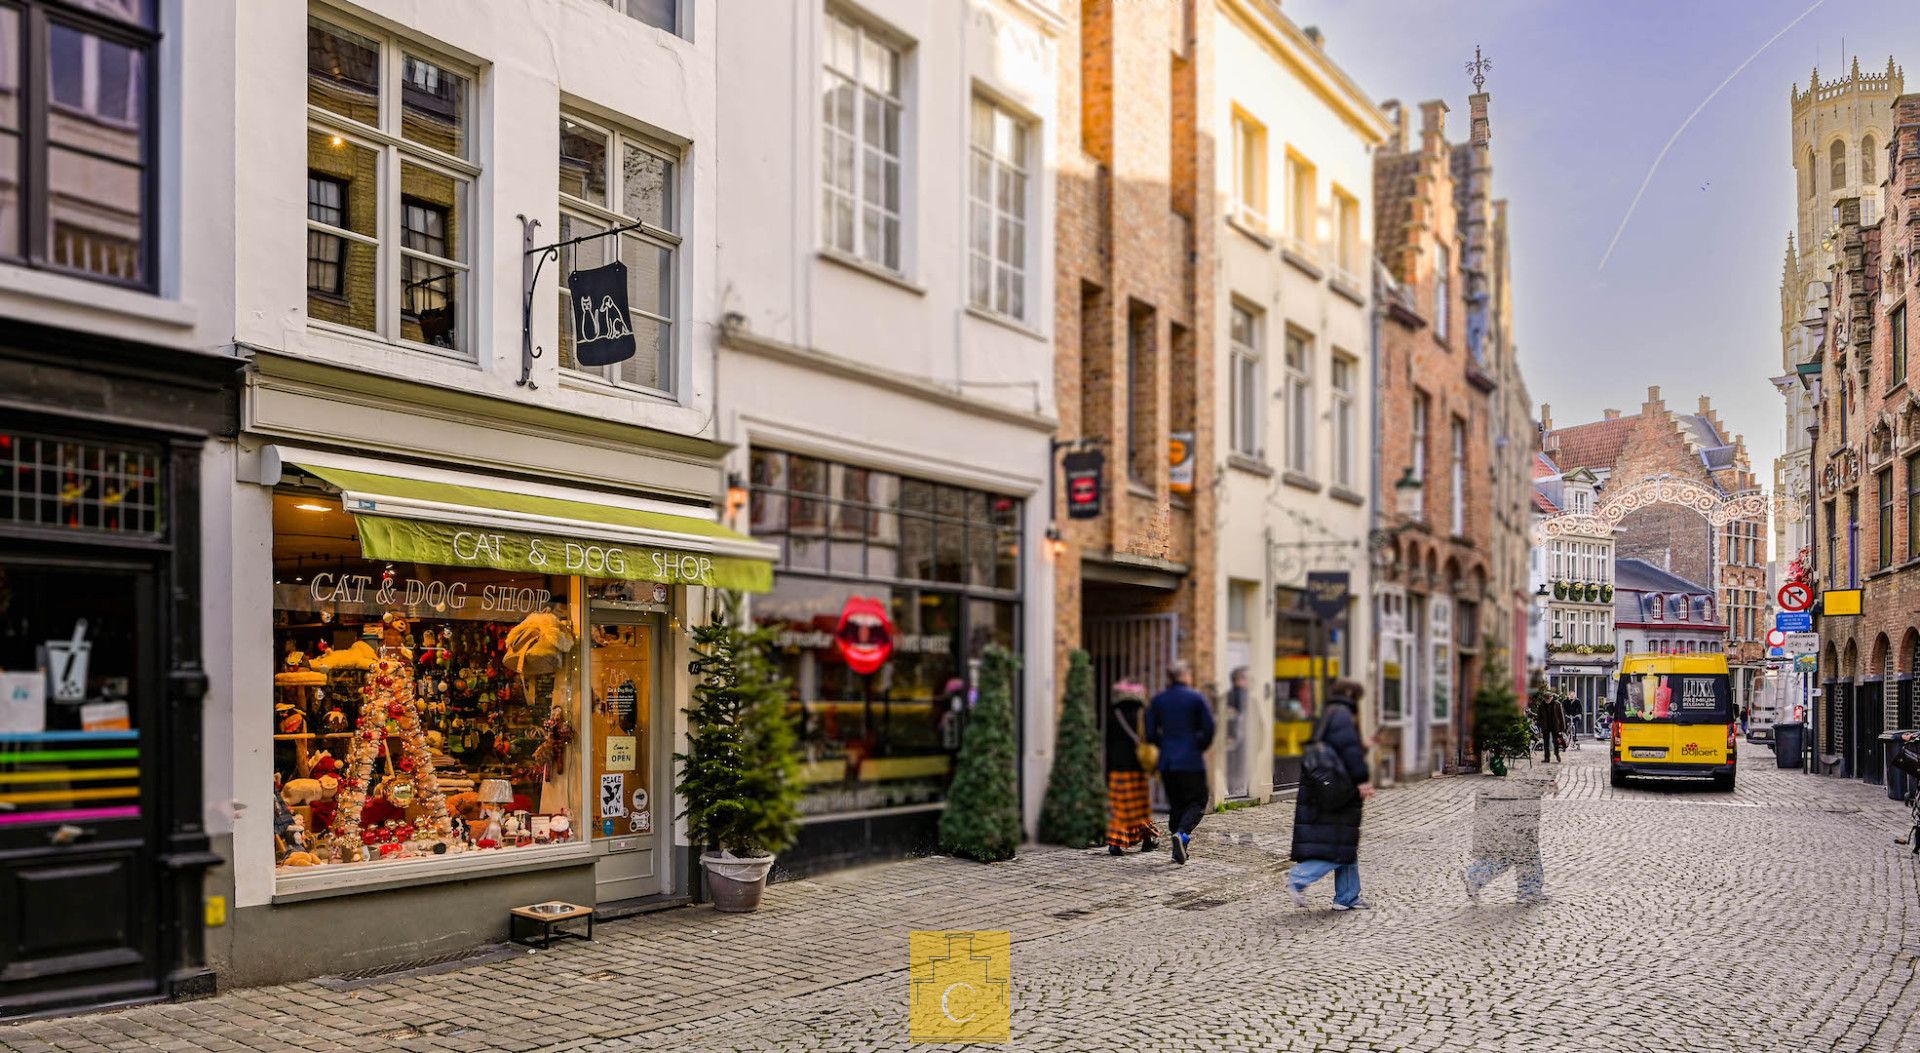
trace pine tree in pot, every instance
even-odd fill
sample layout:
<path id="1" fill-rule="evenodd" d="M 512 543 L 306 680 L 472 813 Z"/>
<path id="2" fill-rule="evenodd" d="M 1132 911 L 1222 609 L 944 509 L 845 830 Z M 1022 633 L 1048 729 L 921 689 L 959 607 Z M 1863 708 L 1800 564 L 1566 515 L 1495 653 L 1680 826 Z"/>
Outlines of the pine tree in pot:
<path id="1" fill-rule="evenodd" d="M 1055 755 L 1039 822 L 1038 837 L 1041 841 L 1079 848 L 1101 844 L 1105 839 L 1107 803 L 1102 745 L 1095 727 L 1091 662 L 1087 652 L 1072 650 L 1056 738 Z"/>
<path id="2" fill-rule="evenodd" d="M 727 596 L 720 603 L 711 619 L 693 630 L 692 699 L 684 711 L 688 721 L 688 750 L 674 757 L 681 767 L 678 785 L 691 842 L 703 848 L 701 862 L 708 872 L 708 888 L 716 909 L 732 913 L 756 910 L 776 853 L 790 846 L 797 833 L 800 789 L 795 731 L 787 712 L 788 686 L 772 664 L 772 629 L 746 629 L 739 626 L 737 597 Z"/>
<path id="3" fill-rule="evenodd" d="M 990 862 L 1013 859 L 1021 839 L 1020 808 L 1017 785 L 1015 730 L 1011 699 L 1012 681 L 1020 663 L 1017 657 L 997 645 L 986 648 L 981 661 L 979 700 L 967 724 L 948 800 L 939 822 L 938 839 L 941 850 L 954 856 Z"/>

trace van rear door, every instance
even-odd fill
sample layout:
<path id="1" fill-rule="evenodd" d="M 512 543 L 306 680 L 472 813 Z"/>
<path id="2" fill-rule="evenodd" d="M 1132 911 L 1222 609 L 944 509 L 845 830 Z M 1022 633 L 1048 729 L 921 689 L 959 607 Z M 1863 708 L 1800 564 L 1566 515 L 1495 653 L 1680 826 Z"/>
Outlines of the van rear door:
<path id="1" fill-rule="evenodd" d="M 1692 765 L 1724 764 L 1727 759 L 1727 733 L 1733 718 L 1729 676 L 1723 673 L 1653 673 L 1629 677 L 1622 687 L 1615 717 L 1621 726 L 1621 760 L 1630 763 Z"/>

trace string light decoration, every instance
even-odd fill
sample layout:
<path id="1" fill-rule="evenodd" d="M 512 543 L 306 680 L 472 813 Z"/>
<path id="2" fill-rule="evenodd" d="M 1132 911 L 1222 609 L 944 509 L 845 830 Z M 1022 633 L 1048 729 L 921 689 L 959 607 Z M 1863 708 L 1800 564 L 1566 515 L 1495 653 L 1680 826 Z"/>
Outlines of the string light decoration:
<path id="1" fill-rule="evenodd" d="M 340 800 L 330 832 L 333 856 L 341 862 L 402 855 L 408 842 L 417 842 L 422 849 L 446 844 L 452 833 L 452 819 L 441 791 L 413 693 L 414 673 L 399 648 L 385 647 L 368 673 L 357 723 L 349 743 Z M 411 789 L 388 793 L 395 805 L 416 804 L 424 810 L 422 818 L 395 829 L 362 829 L 369 794 L 380 788 L 375 776 L 375 762 L 390 755 L 386 744 L 391 735 L 403 744 L 398 776 L 405 778 L 398 784 Z"/>

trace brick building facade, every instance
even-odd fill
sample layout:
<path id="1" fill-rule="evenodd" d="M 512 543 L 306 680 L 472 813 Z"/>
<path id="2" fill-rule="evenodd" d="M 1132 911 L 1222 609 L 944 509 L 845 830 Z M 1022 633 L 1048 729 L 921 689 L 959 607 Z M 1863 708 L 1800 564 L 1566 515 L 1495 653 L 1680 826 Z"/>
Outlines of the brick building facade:
<path id="1" fill-rule="evenodd" d="M 1061 5 L 1069 28 L 1061 35 L 1054 366 L 1062 445 L 1105 455 L 1103 510 L 1096 519 L 1068 519 L 1062 497 L 1054 518 L 1055 641 L 1058 654 L 1082 646 L 1093 655 L 1101 695 L 1122 675 L 1158 684 L 1176 654 L 1201 670 L 1202 690 L 1220 689 L 1204 671 L 1215 669 L 1214 466 L 1217 461 L 1211 407 L 1214 397 L 1213 343 L 1216 206 L 1212 192 L 1216 130 L 1207 125 L 1211 111 L 1208 40 L 1214 5 L 1190 0 L 1152 5 L 1089 0 Z M 1174 433 L 1185 433 L 1190 483 L 1176 478 L 1168 455 Z"/>
<path id="2" fill-rule="evenodd" d="M 1895 100 L 1891 140 L 1883 157 L 1887 172 L 1878 209 L 1864 208 L 1857 197 L 1840 201 L 1836 259 L 1831 274 L 1831 296 L 1822 313 L 1825 335 L 1816 364 L 1816 427 L 1811 465 L 1814 479 L 1814 580 L 1821 591 L 1861 589 L 1859 616 L 1820 616 L 1822 697 L 1816 713 L 1815 743 L 1821 756 L 1834 758 L 1842 774 L 1865 774 L 1878 769 L 1877 735 L 1882 729 L 1912 726 L 1915 670 L 1920 667 L 1920 404 L 1911 382 L 1911 350 L 1919 345 L 1920 277 L 1920 94 L 1905 94 Z M 1863 211 L 1879 219 L 1863 225 Z"/>
<path id="3" fill-rule="evenodd" d="M 1715 526 L 1708 514 L 1722 501 L 1752 493 L 1757 486 L 1743 436 L 1730 434 L 1708 397 L 1701 396 L 1692 414 L 1668 409 L 1657 386 L 1651 386 L 1638 414 L 1628 416 L 1607 408 L 1601 420 L 1555 429 L 1547 407 L 1542 407 L 1543 449 L 1564 472 L 1585 466 L 1601 479 L 1600 503 L 1630 498 L 1637 507 L 1619 520 L 1614 536 L 1617 557 L 1640 559 L 1661 570 L 1712 589 L 1719 607 L 1713 614 L 1728 624 L 1725 648 L 1734 673 L 1736 700 L 1743 705 L 1757 688 L 1765 660 L 1764 636 L 1770 627 L 1764 512 Z M 1630 493 L 1638 486 L 1665 481 L 1693 485 L 1698 499 L 1640 501 Z"/>
<path id="4" fill-rule="evenodd" d="M 1471 734 L 1468 705 L 1489 656 L 1482 651 L 1487 619 L 1511 622 L 1510 599 L 1493 592 L 1496 530 L 1491 460 L 1496 373 L 1488 357 L 1491 295 L 1486 263 L 1492 238 L 1486 94 L 1472 96 L 1469 142 L 1455 145 L 1446 139 L 1447 104 L 1436 99 L 1420 104 L 1417 140 L 1400 103 L 1382 104 L 1395 127 L 1375 161 L 1376 251 L 1381 263 L 1376 436 L 1383 524 L 1375 589 L 1384 749 L 1405 773 L 1434 772 L 1467 759 Z"/>

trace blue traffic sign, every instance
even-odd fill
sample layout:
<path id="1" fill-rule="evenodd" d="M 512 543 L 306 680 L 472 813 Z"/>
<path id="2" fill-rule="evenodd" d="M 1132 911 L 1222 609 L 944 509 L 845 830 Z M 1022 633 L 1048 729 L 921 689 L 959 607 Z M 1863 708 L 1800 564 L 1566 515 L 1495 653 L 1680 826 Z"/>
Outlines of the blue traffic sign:
<path id="1" fill-rule="evenodd" d="M 1783 658 L 1787 657 L 1784 647 L 1772 647 L 1769 651 L 1769 657 L 1774 658 Z"/>
<path id="2" fill-rule="evenodd" d="M 1812 631 L 1811 613 L 1806 612 L 1776 612 L 1775 619 L 1775 629 L 1785 632 L 1807 632 Z"/>

